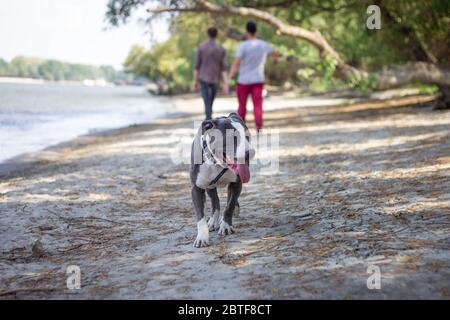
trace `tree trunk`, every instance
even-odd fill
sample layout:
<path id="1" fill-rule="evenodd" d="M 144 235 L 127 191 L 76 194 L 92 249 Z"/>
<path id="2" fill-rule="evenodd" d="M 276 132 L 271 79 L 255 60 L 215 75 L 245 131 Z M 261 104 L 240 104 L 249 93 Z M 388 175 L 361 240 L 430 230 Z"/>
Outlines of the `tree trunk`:
<path id="1" fill-rule="evenodd" d="M 415 82 L 434 84 L 445 86 L 450 86 L 450 71 L 440 68 L 436 65 L 423 62 L 417 62 L 413 63 L 409 63 L 401 66 L 395 66 L 380 72 L 378 72 L 373 74 L 377 80 L 376 88 L 382 90 L 397 87 L 408 83 Z"/>
<path id="2" fill-rule="evenodd" d="M 435 102 L 434 108 L 435 110 L 439 110 L 450 109 L 450 86 L 438 86 L 440 91 L 441 95 Z"/>

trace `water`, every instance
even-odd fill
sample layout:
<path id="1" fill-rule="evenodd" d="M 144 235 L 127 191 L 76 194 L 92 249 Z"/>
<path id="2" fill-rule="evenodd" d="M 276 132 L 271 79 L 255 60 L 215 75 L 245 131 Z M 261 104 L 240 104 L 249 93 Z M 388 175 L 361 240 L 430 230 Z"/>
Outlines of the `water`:
<path id="1" fill-rule="evenodd" d="M 77 85 L 45 84 L 41 85 L 31 84 L 10 84 L 0 83 L 0 162 L 23 153 L 35 151 L 91 132 L 121 127 L 129 125 L 149 122 L 154 118 L 165 113 L 164 104 L 159 102 L 157 98 L 151 97 L 143 87 L 89 87 Z"/>

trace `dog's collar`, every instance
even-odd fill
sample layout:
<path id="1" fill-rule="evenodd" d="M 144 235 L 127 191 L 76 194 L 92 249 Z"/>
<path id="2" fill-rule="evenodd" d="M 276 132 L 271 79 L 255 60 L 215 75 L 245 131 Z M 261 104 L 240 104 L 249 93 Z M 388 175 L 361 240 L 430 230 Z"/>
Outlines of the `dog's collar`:
<path id="1" fill-rule="evenodd" d="M 228 169 L 229 168 L 223 168 L 219 174 L 207 185 L 210 186 L 211 186 L 217 183 L 221 177 L 225 174 Z"/>
<path id="2" fill-rule="evenodd" d="M 213 151 L 210 145 L 210 139 L 209 135 L 205 134 L 203 135 L 202 135 L 200 141 L 201 139 L 202 154 L 206 160 L 206 163 L 219 166 L 223 168 L 228 168 L 228 166 L 225 161 L 221 160 L 219 160 Z M 203 158 L 202 161 L 204 161 Z"/>
<path id="3" fill-rule="evenodd" d="M 207 186 L 211 186 L 217 183 L 220 179 L 226 172 L 228 169 L 228 167 L 226 163 L 222 161 L 219 161 L 214 153 L 211 148 L 210 143 L 210 139 L 208 135 L 202 135 L 201 138 L 201 145 L 203 154 L 206 159 L 206 163 L 219 166 L 223 168 L 222 169 L 218 175 L 212 180 L 210 182 Z"/>

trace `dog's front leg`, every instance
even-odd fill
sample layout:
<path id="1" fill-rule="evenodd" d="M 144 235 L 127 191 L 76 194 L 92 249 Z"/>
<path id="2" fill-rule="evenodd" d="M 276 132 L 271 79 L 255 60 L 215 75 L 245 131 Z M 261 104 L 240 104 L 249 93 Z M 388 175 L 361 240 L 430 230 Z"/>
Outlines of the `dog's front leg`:
<path id="1" fill-rule="evenodd" d="M 212 211 L 212 213 L 210 219 L 209 218 L 208 223 L 209 231 L 219 230 L 218 229 L 220 225 L 220 202 L 218 197 L 217 190 L 216 188 L 212 189 L 207 189 L 207 193 L 211 199 Z"/>
<path id="2" fill-rule="evenodd" d="M 192 197 L 197 217 L 197 226 L 198 232 L 197 237 L 193 245 L 198 248 L 200 247 L 204 247 L 209 245 L 209 231 L 205 216 L 204 215 L 205 194 L 205 190 L 200 188 L 196 186 L 192 186 Z"/>
<path id="3" fill-rule="evenodd" d="M 237 182 L 228 184 L 228 196 L 227 205 L 225 210 L 224 215 L 219 228 L 219 234 L 223 235 L 227 235 L 233 233 L 235 231 L 232 225 L 232 218 L 237 202 L 242 190 L 242 181 Z"/>

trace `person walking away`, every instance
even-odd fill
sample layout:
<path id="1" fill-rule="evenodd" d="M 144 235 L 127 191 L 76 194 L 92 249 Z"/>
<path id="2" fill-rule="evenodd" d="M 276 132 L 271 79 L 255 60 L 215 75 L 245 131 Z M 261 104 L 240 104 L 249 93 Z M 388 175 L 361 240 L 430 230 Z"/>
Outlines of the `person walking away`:
<path id="1" fill-rule="evenodd" d="M 249 21 L 246 26 L 247 33 L 246 35 L 247 39 L 241 43 L 235 54 L 235 59 L 232 65 L 229 75 L 229 82 L 239 69 L 239 73 L 236 90 L 239 105 L 238 109 L 238 113 L 245 122 L 246 115 L 246 107 L 248 95 L 251 94 L 253 105 L 253 110 L 257 132 L 261 131 L 263 124 L 263 114 L 262 107 L 263 99 L 262 95 L 265 81 L 264 72 L 264 68 L 267 55 L 271 55 L 275 63 L 279 56 L 278 52 L 273 50 L 272 46 L 266 42 L 256 37 L 257 29 L 256 23 Z"/>
<path id="2" fill-rule="evenodd" d="M 204 102 L 205 112 L 205 118 L 208 120 L 212 118 L 212 112 L 214 100 L 216 96 L 220 80 L 220 75 L 222 72 L 223 82 L 224 82 L 223 87 L 224 94 L 228 94 L 228 86 L 227 67 L 226 54 L 225 50 L 216 40 L 218 32 L 216 28 L 212 27 L 207 30 L 207 32 L 209 39 L 199 45 L 197 49 L 195 66 L 194 71 L 194 87 L 196 91 L 200 86 L 200 91 Z"/>

